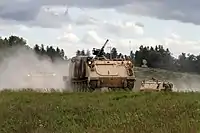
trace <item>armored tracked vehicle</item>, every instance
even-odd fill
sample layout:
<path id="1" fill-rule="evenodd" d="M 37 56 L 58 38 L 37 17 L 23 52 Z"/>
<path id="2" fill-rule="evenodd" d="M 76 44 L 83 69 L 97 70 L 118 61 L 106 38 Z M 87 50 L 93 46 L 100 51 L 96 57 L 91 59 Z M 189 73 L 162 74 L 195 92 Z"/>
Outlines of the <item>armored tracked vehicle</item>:
<path id="1" fill-rule="evenodd" d="M 102 48 L 100 49 L 93 49 L 93 55 L 95 55 L 95 57 L 81 56 L 77 56 L 72 58 L 69 65 L 69 74 L 68 76 L 64 76 L 63 79 L 65 83 L 66 88 L 72 88 L 74 92 L 75 91 L 92 91 L 106 87 L 107 88 L 116 90 L 121 88 L 125 90 L 131 90 L 134 88 L 135 80 L 136 82 L 135 75 L 133 69 L 133 64 L 130 60 L 114 59 L 109 59 L 104 56 L 104 48 L 107 43 L 110 40 L 106 40 L 106 41 Z"/>
<path id="2" fill-rule="evenodd" d="M 143 80 L 141 84 L 140 91 L 172 91 L 173 87 L 173 84 L 169 82 L 161 81 L 157 80 L 154 78 L 150 79 L 152 80 Z"/>

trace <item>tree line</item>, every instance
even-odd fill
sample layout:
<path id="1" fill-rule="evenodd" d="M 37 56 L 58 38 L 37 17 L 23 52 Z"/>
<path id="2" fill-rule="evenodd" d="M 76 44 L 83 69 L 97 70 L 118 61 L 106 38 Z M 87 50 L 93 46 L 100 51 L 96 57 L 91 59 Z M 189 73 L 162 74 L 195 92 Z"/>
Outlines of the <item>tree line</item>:
<path id="1" fill-rule="evenodd" d="M 35 52 L 39 55 L 40 55 L 40 57 L 48 56 L 53 61 L 60 59 L 62 60 L 66 60 L 67 59 L 67 55 L 66 57 L 64 50 L 59 48 L 60 47 L 56 47 L 56 49 L 52 46 L 46 46 L 46 47 L 45 49 L 43 44 L 40 45 L 40 46 L 37 44 L 35 44 L 34 48 L 33 48 Z"/>
<path id="2" fill-rule="evenodd" d="M 38 54 L 38 58 L 41 59 L 44 57 L 48 57 L 53 61 L 61 59 L 59 60 L 65 60 L 67 59 L 67 55 L 66 57 L 64 50 L 59 48 L 60 47 L 55 48 L 52 46 L 51 45 L 49 46 L 44 47 L 44 45 L 43 44 L 37 45 L 39 44 L 34 44 L 36 45 L 32 48 L 30 48 L 27 44 L 26 40 L 21 37 L 15 36 L 11 35 L 13 36 L 9 36 L 8 38 L 3 38 L 5 39 L 0 38 L 0 49 L 4 51 L 9 48 L 15 47 L 18 48 L 18 46 L 23 47 L 28 49 L 32 49 L 36 54 L 37 56 Z"/>
<path id="3" fill-rule="evenodd" d="M 139 50 L 136 51 L 134 55 L 134 61 L 137 66 L 141 66 L 142 65 L 142 61 L 143 59 L 147 60 L 147 63 L 148 67 L 155 68 L 159 68 L 167 70 L 183 72 L 187 72 L 200 73 L 200 54 L 195 56 L 194 54 L 190 54 L 190 53 L 187 54 L 183 52 L 183 53 L 178 56 L 178 58 L 174 58 L 172 55 L 172 54 L 168 48 L 165 48 L 161 45 L 160 45 L 153 47 L 145 46 L 141 46 L 140 45 Z"/>
<path id="4" fill-rule="evenodd" d="M 151 68 L 159 68 L 167 70 L 185 72 L 189 72 L 200 73 L 200 54 L 196 55 L 188 53 L 184 53 L 180 54 L 178 58 L 173 57 L 172 54 L 168 48 L 164 48 L 162 45 L 158 45 L 154 47 L 150 46 L 145 46 L 141 45 L 138 49 L 134 51 L 130 51 L 130 55 L 123 55 L 121 52 L 120 54 L 114 46 L 111 51 L 111 52 L 108 53 L 104 52 L 104 54 L 108 59 L 112 58 L 120 58 L 124 59 L 128 57 L 132 60 L 135 65 L 135 66 L 140 67 L 143 65 L 144 58 L 147 62 L 147 66 Z M 37 43 L 33 48 L 30 48 L 27 44 L 26 40 L 21 37 L 15 36 L 9 36 L 8 38 L 4 38 L 4 39 L 0 38 L 0 48 L 1 50 L 15 46 L 22 46 L 32 50 L 40 57 L 48 57 L 53 61 L 56 59 L 66 60 L 68 58 L 65 54 L 64 50 L 58 47 L 54 48 L 53 46 L 49 45 L 48 44 L 45 48 L 43 44 L 38 45 Z M 91 56 L 90 50 L 77 50 L 75 54 L 77 56 L 82 55 Z"/>

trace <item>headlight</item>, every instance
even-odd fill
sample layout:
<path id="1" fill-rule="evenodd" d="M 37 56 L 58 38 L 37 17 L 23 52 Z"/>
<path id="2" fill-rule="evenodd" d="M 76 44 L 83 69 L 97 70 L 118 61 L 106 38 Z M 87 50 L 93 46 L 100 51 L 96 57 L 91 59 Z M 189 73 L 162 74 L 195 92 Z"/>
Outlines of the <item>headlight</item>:
<path id="1" fill-rule="evenodd" d="M 131 64 L 131 61 L 128 61 L 129 64 Z"/>
<path id="2" fill-rule="evenodd" d="M 31 74 L 26 75 L 29 77 L 30 75 Z"/>
<path id="3" fill-rule="evenodd" d="M 54 76 L 56 76 L 55 72 L 53 75 Z"/>
<path id="4" fill-rule="evenodd" d="M 89 66 L 92 62 L 90 61 L 88 62 Z"/>

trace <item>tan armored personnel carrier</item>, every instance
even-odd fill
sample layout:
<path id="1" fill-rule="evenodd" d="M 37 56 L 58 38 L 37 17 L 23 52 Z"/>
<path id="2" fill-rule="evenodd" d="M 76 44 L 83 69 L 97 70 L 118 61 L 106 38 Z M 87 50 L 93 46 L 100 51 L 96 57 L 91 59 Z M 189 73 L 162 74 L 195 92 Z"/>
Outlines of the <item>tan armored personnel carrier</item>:
<path id="1" fill-rule="evenodd" d="M 150 79 L 152 80 L 143 80 L 141 84 L 140 91 L 172 91 L 173 87 L 173 84 L 169 82 L 161 81 L 157 80 L 154 78 Z"/>
<path id="2" fill-rule="evenodd" d="M 94 58 L 86 56 L 81 56 L 73 57 L 70 63 L 69 68 L 69 75 L 63 77 L 65 83 L 66 88 L 73 88 L 73 90 L 78 91 L 93 91 L 93 90 L 102 88 L 119 89 L 121 88 L 127 90 L 132 90 L 134 87 L 135 79 L 135 75 L 133 69 L 133 65 L 131 61 L 130 60 L 112 59 L 108 59 L 104 56 L 104 52 L 103 51 L 105 46 L 108 41 L 108 39 L 101 49 L 93 49 L 93 55 L 97 55 Z"/>
<path id="3" fill-rule="evenodd" d="M 122 88 L 132 90 L 134 86 L 135 78 L 135 76 L 133 70 L 133 65 L 131 61 L 125 60 L 127 61 L 119 60 L 114 60 L 116 61 L 110 60 L 93 60 L 89 66 L 90 67 L 89 72 L 90 84 L 92 88 L 99 88 L 103 87 L 116 88 Z"/>

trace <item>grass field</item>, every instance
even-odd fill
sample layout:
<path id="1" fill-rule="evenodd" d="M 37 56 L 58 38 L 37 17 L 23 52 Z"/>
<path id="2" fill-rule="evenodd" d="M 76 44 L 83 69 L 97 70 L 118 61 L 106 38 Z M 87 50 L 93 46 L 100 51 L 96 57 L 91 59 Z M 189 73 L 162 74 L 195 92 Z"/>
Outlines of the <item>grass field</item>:
<path id="1" fill-rule="evenodd" d="M 157 92 L 151 93 L 140 93 L 116 92 L 102 93 L 98 92 L 94 93 L 41 93 L 24 91 L 22 92 L 12 92 L 7 91 L 0 93 L 0 132 L 3 133 L 85 133 L 136 133 L 151 133 L 149 132 L 158 133 L 197 133 L 200 129 L 200 93 L 161 93 Z"/>

